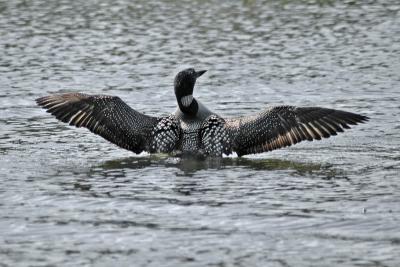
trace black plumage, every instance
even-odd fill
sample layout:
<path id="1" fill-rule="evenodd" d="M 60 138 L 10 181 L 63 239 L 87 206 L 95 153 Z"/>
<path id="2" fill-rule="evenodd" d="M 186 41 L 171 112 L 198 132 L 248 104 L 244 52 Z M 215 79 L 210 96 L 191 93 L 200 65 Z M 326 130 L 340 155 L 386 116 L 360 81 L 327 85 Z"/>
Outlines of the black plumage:
<path id="1" fill-rule="evenodd" d="M 175 79 L 175 93 L 178 104 L 176 112 L 168 116 L 156 117 L 145 115 L 131 108 L 118 97 L 103 95 L 90 95 L 78 93 L 70 93 L 43 97 L 36 99 L 37 103 L 58 119 L 71 125 L 88 128 L 92 132 L 121 147 L 137 153 L 144 151 L 152 153 L 165 153 L 180 152 L 193 154 L 202 154 L 208 156 L 219 156 L 236 152 L 239 156 L 269 151 L 295 144 L 304 140 L 311 141 L 329 137 L 343 131 L 353 125 L 367 121 L 368 117 L 345 111 L 315 107 L 276 106 L 254 115 L 236 118 L 224 119 L 209 110 L 192 96 L 196 79 L 206 72 L 187 69 L 178 74 Z"/>

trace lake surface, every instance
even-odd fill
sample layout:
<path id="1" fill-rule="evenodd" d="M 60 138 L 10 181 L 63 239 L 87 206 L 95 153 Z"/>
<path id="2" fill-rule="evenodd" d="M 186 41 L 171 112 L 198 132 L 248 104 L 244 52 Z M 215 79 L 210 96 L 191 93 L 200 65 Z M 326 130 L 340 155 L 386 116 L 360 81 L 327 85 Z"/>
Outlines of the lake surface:
<path id="1" fill-rule="evenodd" d="M 0 0 L 0 266 L 319 266 L 400 266 L 400 3 L 396 0 L 364 1 L 134 1 L 80 0 L 76 1 Z M 121 149 L 84 129 L 78 129 L 59 122 L 35 104 L 34 99 L 48 94 L 73 91 L 118 95 L 134 108 L 147 114 L 164 115 L 174 110 L 173 78 L 177 71 L 189 66 L 210 70 L 198 80 L 194 95 L 214 111 L 226 117 L 253 113 L 272 105 L 320 106 L 351 111 L 371 117 L 370 121 L 333 138 L 317 142 L 305 142 L 292 147 L 264 154 L 201 161 L 146 154 L 137 155 Z"/>

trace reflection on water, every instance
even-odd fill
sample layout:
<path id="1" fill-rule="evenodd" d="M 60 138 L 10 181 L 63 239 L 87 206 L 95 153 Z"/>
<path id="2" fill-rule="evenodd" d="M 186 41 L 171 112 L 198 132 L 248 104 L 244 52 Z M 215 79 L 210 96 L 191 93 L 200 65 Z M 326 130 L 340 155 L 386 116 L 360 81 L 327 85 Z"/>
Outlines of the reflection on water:
<path id="1" fill-rule="evenodd" d="M 400 4 L 395 0 L 363 1 L 308 0 L 262 1 L 154 1 L 102 0 L 74 1 L 15 0 L 0 2 L 0 228 L 0 266 L 78 266 L 82 265 L 121 266 L 200 266 L 354 266 L 399 266 L 400 198 L 398 176 L 400 169 L 399 134 Z M 70 127 L 57 121 L 35 105 L 34 99 L 49 93 L 73 91 L 118 95 L 134 108 L 147 114 L 166 114 L 176 109 L 172 85 L 175 73 L 187 66 L 210 70 L 197 83 L 194 94 L 210 109 L 226 117 L 254 112 L 274 104 L 330 107 L 357 112 L 372 117 L 369 122 L 336 137 L 318 142 L 305 142 L 286 149 L 249 157 L 200 160 L 159 155 L 133 155 L 84 130 Z"/>
<path id="2" fill-rule="evenodd" d="M 111 170 L 138 169 L 149 167 L 155 167 L 176 168 L 183 172 L 187 176 L 192 176 L 195 172 L 205 170 L 218 170 L 228 168 L 233 168 L 237 167 L 242 169 L 263 170 L 267 171 L 282 170 L 293 170 L 295 174 L 301 175 L 314 172 L 323 171 L 328 175 L 336 176 L 334 170 L 330 170 L 328 166 L 322 166 L 321 164 L 307 163 L 277 159 L 251 159 L 234 157 L 236 158 L 209 158 L 200 160 L 196 158 L 187 157 L 181 158 L 180 157 L 174 158 L 169 157 L 166 155 L 152 155 L 147 157 L 131 157 L 115 160 L 107 161 L 98 166 L 94 167 L 91 171 L 101 173 L 105 170 Z"/>

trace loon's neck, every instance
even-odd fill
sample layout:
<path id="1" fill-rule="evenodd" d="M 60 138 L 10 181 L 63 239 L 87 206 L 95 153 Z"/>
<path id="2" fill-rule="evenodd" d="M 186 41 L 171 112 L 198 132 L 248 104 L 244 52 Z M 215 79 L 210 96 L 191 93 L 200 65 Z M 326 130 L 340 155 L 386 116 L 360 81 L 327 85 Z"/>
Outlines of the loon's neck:
<path id="1" fill-rule="evenodd" d="M 176 99 L 178 100 L 178 104 L 180 111 L 186 115 L 195 116 L 196 116 L 199 109 L 199 105 L 196 99 L 194 97 L 189 106 L 185 106 L 182 102 L 182 99 Z"/>

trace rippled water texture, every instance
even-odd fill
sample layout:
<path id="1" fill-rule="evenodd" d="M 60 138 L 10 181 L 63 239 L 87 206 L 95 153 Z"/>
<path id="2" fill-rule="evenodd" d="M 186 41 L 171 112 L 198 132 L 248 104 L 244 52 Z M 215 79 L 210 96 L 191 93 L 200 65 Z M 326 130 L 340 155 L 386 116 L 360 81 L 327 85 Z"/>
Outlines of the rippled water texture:
<path id="1" fill-rule="evenodd" d="M 0 0 L 0 266 L 77 266 L 81 265 L 114 266 L 400 266 L 400 133 L 400 3 L 396 0 L 364 1 L 321 1 L 309 2 L 298 0 L 274 1 L 148 1 L 108 0 L 44 1 Z M 187 66 L 210 70 L 199 80 L 194 94 L 212 110 L 224 116 L 234 116 L 251 113 L 276 104 L 329 107 L 356 112 L 372 117 L 370 121 L 334 138 L 318 142 L 306 142 L 287 149 L 241 158 L 225 158 L 218 161 L 200 161 L 162 156 L 136 155 L 121 149 L 86 131 L 60 123 L 35 105 L 34 98 L 52 93 L 72 91 L 118 95 L 133 107 L 147 114 L 163 115 L 173 111 L 175 106 L 172 83 L 175 72 Z"/>

